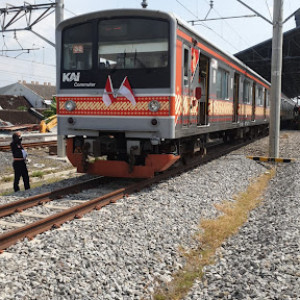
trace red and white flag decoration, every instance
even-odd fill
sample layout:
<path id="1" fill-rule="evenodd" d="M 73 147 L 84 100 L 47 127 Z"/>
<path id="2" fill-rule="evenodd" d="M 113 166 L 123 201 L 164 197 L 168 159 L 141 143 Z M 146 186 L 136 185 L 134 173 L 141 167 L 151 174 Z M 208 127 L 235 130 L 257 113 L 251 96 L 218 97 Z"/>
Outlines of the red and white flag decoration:
<path id="1" fill-rule="evenodd" d="M 191 69 L 192 77 L 194 77 L 196 69 L 197 69 L 199 62 L 200 51 L 198 49 L 194 48 L 193 47 L 191 52 L 192 54 L 191 65 Z"/>
<path id="2" fill-rule="evenodd" d="M 109 74 L 106 82 L 104 91 L 102 99 L 106 106 L 109 106 L 115 99 L 113 89 L 113 87 L 110 75 Z"/>
<path id="3" fill-rule="evenodd" d="M 123 81 L 119 89 L 118 93 L 122 95 L 128 99 L 134 106 L 136 105 L 136 101 L 134 95 L 134 94 L 129 83 L 127 76 L 126 76 Z"/>

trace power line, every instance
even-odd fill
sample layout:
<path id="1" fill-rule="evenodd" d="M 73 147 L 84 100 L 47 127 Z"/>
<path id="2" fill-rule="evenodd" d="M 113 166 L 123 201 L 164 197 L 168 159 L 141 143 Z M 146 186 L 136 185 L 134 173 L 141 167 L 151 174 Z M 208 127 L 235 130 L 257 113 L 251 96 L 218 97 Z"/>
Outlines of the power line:
<path id="1" fill-rule="evenodd" d="M 273 22 L 273 20 L 271 12 L 270 7 L 267 1 L 268 0 L 265 0 L 266 5 L 268 9 L 269 15 L 272 22 Z"/>
<path id="2" fill-rule="evenodd" d="M 241 36 L 226 20 L 224 21 L 231 30 L 243 41 L 244 41 L 245 44 L 249 45 L 252 50 L 259 56 L 262 58 L 263 58 L 252 46 L 249 42 L 250 41 L 248 41 Z M 217 13 L 219 17 L 222 17 L 220 13 L 214 8 L 213 8 L 216 13 Z M 203 0 L 206 2 L 207 4 L 207 0 Z M 238 51 L 240 51 L 239 49 Z"/>
<path id="3" fill-rule="evenodd" d="M 53 77 L 45 75 L 36 75 L 38 74 L 31 75 L 30 73 L 16 72 L 8 71 L 4 71 L 0 70 L 0 73 L 2 73 L 13 76 L 25 76 L 29 78 L 39 78 L 45 80 L 43 79 L 51 80 L 55 80 L 55 71 L 53 72 L 54 76 Z"/>
<path id="4" fill-rule="evenodd" d="M 226 43 L 236 50 L 237 51 L 239 51 L 239 49 L 237 48 L 232 44 L 221 36 L 220 34 L 210 27 L 202 23 L 204 22 L 202 20 L 201 22 L 202 24 L 194 24 L 196 25 L 200 25 L 205 27 L 213 32 Z M 175 1 L 177 2 L 183 7 L 191 14 L 197 18 L 199 17 L 196 15 L 183 4 L 178 0 Z M 211 4 L 206 3 L 209 5 Z"/>
<path id="5" fill-rule="evenodd" d="M 216 35 L 223 41 L 231 47 L 236 51 L 238 52 L 241 50 L 234 45 L 226 39 L 220 34 L 212 28 L 208 26 L 207 26 L 202 20 L 198 22 L 200 22 L 203 24 L 195 24 L 195 26 L 200 25 L 205 27 L 210 30 Z M 196 15 L 182 3 L 178 0 L 175 1 L 178 3 L 186 10 L 192 15 L 197 18 L 199 17 Z M 208 1 L 204 0 L 207 4 L 207 5 L 211 6 L 211 3 L 208 3 Z M 234 30 L 233 29 L 231 30 L 235 31 L 238 36 L 242 39 L 240 35 Z M 218 13 L 219 17 L 223 17 L 215 10 L 215 8 L 213 8 L 216 12 L 217 13 Z M 232 27 L 230 26 L 229 26 L 227 22 L 226 22 L 229 27 Z M 248 45 L 248 42 L 247 43 Z"/>
<path id="6" fill-rule="evenodd" d="M 178 0 L 176 0 L 177 3 L 181 5 L 184 9 L 197 18 L 199 17 L 196 15 L 182 3 Z"/>
<path id="7" fill-rule="evenodd" d="M 213 21 L 218 20 L 233 19 L 242 18 L 257 17 L 257 15 L 242 15 L 240 16 L 234 16 L 226 17 L 210 18 L 208 19 L 206 18 L 207 16 L 203 19 L 191 20 L 187 22 L 192 23 L 193 26 L 196 22 Z"/>

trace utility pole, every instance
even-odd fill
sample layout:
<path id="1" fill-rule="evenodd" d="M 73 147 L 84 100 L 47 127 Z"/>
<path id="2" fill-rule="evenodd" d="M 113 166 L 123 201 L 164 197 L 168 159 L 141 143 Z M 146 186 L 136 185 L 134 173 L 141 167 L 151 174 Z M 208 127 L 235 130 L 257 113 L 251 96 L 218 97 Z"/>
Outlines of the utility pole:
<path id="1" fill-rule="evenodd" d="M 55 25 L 57 26 L 64 18 L 64 0 L 57 0 L 56 2 L 44 4 L 32 5 L 25 2 L 22 6 L 10 6 L 6 8 L 1 8 L 0 11 L 1 22 L 0 27 L 1 32 L 12 32 L 23 31 L 25 30 L 30 31 L 48 43 L 55 48 L 55 44 L 47 39 L 43 35 L 39 34 L 32 29 L 35 25 L 50 15 L 55 11 Z M 64 137 L 59 135 L 57 137 L 57 153 L 59 157 L 65 157 L 66 153 Z M 23 18 L 25 18 L 26 22 L 26 26 L 19 27 L 15 28 L 9 28 Z M 33 18 L 32 12 L 38 10 L 44 10 L 39 16 L 34 19 Z M 36 49 L 21 49 L 29 51 L 32 50 L 38 50 Z M 57 48 L 56 50 L 56 55 L 58 58 Z M 5 50 L 8 51 L 17 51 L 15 50 Z M 59 64 L 57 61 L 57 67 Z M 58 87 L 58 83 L 56 86 Z M 19 51 L 20 49 L 17 49 Z"/>
<path id="2" fill-rule="evenodd" d="M 57 0 L 56 9 L 55 7 L 55 12 L 56 28 L 60 22 L 63 21 L 64 17 L 64 0 Z M 57 153 L 58 157 L 64 157 L 66 156 L 66 152 L 65 141 L 64 136 L 60 135 L 57 135 Z M 56 58 L 59 57 L 58 54 L 58 48 L 56 48 Z M 56 85 L 56 92 L 58 95 L 58 82 Z M 59 65 L 59 63 L 56 59 L 56 69 Z"/>
<path id="3" fill-rule="evenodd" d="M 282 21 L 283 13 L 283 0 L 274 0 L 273 19 L 273 23 L 246 4 L 241 0 L 236 0 L 255 13 L 269 23 L 273 25 L 272 53 L 271 81 L 270 108 L 270 122 L 269 145 L 269 157 L 279 158 L 279 146 L 280 124 L 280 115 L 281 93 L 281 84 L 282 62 L 282 51 L 283 35 L 282 30 L 283 24 L 300 10 L 298 10 L 291 15 L 284 21 Z"/>
<path id="4" fill-rule="evenodd" d="M 270 116 L 270 122 L 269 145 L 269 156 L 275 158 L 279 157 L 279 146 L 280 124 L 280 115 L 281 93 L 281 85 L 282 63 L 282 47 L 283 39 L 282 28 L 283 24 L 282 20 L 283 12 L 283 0 L 274 0 L 273 21 L 273 28 L 272 51 L 272 56 L 271 79 L 271 89 Z"/>

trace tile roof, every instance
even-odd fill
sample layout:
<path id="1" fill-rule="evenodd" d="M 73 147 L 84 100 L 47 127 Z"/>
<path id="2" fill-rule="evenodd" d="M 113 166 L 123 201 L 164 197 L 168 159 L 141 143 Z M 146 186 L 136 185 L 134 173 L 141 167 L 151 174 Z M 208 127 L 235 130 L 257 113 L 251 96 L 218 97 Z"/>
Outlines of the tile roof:
<path id="1" fill-rule="evenodd" d="M 4 95 L 0 95 L 0 111 L 1 109 L 6 110 L 17 110 L 18 108 L 23 106 L 24 107 L 29 108 L 31 107 L 30 103 L 26 100 L 26 98 L 22 96 Z"/>
<path id="2" fill-rule="evenodd" d="M 46 100 L 52 100 L 53 97 L 56 93 L 56 87 L 52 85 L 43 85 L 37 84 L 21 83 L 21 84 L 30 89 L 38 95 L 45 99 Z"/>

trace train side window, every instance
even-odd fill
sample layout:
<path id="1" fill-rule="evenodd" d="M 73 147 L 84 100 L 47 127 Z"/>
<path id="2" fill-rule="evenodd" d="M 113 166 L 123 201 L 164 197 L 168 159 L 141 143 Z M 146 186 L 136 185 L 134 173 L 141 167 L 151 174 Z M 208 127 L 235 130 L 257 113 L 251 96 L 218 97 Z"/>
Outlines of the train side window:
<path id="1" fill-rule="evenodd" d="M 262 106 L 263 104 L 263 90 L 260 86 L 258 89 L 257 100 L 257 105 L 258 105 Z"/>
<path id="2" fill-rule="evenodd" d="M 92 38 L 93 27 L 91 23 L 86 23 L 67 28 L 63 33 L 63 70 L 90 70 L 92 67 Z"/>
<path id="3" fill-rule="evenodd" d="M 188 87 L 189 83 L 189 49 L 185 48 L 184 49 L 183 67 L 183 83 L 184 87 Z"/>
<path id="4" fill-rule="evenodd" d="M 229 75 L 230 74 L 226 71 L 222 69 L 218 69 L 217 72 L 216 84 L 216 88 L 217 98 L 220 99 L 227 99 L 229 98 L 228 93 Z"/>
<path id="5" fill-rule="evenodd" d="M 243 90 L 243 102 L 247 104 L 250 104 L 250 82 L 245 80 L 244 79 Z"/>

